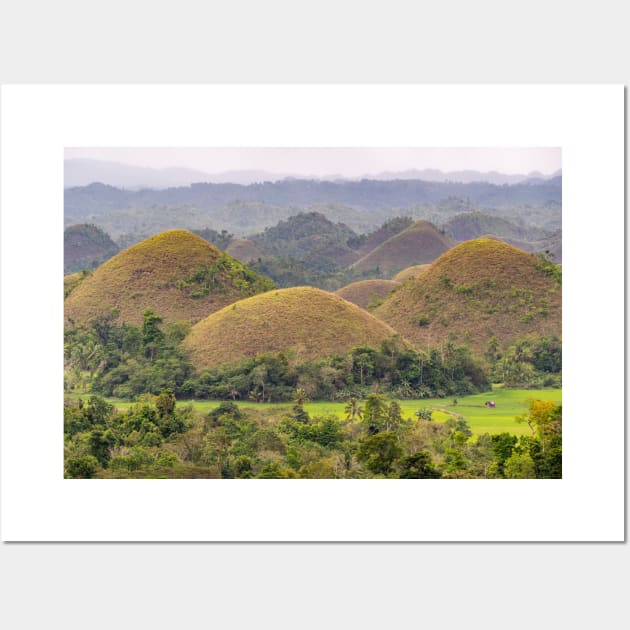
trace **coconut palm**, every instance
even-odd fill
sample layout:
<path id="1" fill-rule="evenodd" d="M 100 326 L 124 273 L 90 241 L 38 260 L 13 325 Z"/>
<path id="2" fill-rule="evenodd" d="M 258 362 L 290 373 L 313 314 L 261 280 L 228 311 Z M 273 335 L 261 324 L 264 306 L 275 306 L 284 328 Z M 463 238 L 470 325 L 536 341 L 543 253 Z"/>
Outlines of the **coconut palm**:
<path id="1" fill-rule="evenodd" d="M 363 408 L 359 406 L 359 402 L 356 397 L 351 397 L 347 403 L 344 409 L 346 415 L 346 419 L 354 422 L 355 418 L 361 419 L 363 414 Z"/>

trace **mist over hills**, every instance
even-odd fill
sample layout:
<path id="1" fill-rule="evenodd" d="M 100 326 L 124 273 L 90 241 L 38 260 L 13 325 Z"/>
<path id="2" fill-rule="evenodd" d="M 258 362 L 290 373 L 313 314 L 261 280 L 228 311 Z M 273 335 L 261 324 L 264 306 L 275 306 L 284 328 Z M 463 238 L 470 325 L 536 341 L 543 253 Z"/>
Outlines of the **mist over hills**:
<path id="1" fill-rule="evenodd" d="M 335 173 L 319 176 L 312 174 L 267 171 L 259 169 L 243 169 L 212 173 L 184 167 L 154 168 L 136 166 L 118 162 L 84 158 L 76 158 L 64 160 L 64 187 L 69 188 L 85 186 L 94 183 L 100 183 L 116 187 L 134 190 L 147 188 L 156 189 L 165 189 L 170 187 L 187 186 L 193 183 L 229 183 L 243 185 L 266 182 L 276 182 L 285 180 L 342 181 L 359 181 L 367 179 L 384 181 L 401 180 L 421 180 L 429 182 L 452 182 L 463 183 L 484 182 L 498 185 L 518 183 L 531 180 L 545 181 L 562 174 L 561 169 L 547 176 L 537 171 L 519 174 L 510 174 L 493 171 L 485 172 L 474 170 L 444 171 L 430 168 L 366 173 L 357 177 L 350 177 Z"/>
<path id="2" fill-rule="evenodd" d="M 239 235 L 247 235 L 261 230 L 308 208 L 323 206 L 329 219 L 346 223 L 349 227 L 363 231 L 374 227 L 395 216 L 406 215 L 433 221 L 447 213 L 446 219 L 454 214 L 467 210 L 500 210 L 509 217 L 511 210 L 532 207 L 536 211 L 527 211 L 530 221 L 544 226 L 550 216 L 557 229 L 562 200 L 562 177 L 558 176 L 551 179 L 500 185 L 478 182 L 473 183 L 433 182 L 418 180 L 380 181 L 376 180 L 344 181 L 288 180 L 247 185 L 202 183 L 164 189 L 127 190 L 99 183 L 65 189 L 65 216 L 67 224 L 90 221 L 100 226 L 115 238 L 120 224 L 120 233 L 142 231 L 139 218 L 159 231 L 173 227 L 227 229 Z M 176 225 L 165 224 L 164 217 L 170 212 Z M 116 225 L 107 224 L 107 218 L 117 216 Z M 189 214 L 193 220 L 186 224 Z"/>

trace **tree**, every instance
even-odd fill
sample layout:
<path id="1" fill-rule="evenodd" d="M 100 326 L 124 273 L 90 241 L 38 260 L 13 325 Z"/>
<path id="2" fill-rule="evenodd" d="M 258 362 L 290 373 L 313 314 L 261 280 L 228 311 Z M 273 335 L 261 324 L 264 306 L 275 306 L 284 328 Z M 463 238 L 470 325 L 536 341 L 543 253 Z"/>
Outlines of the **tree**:
<path id="1" fill-rule="evenodd" d="M 293 401 L 295 405 L 302 406 L 308 402 L 309 402 L 308 396 L 303 388 L 297 388 L 295 392 L 294 399 Z"/>
<path id="2" fill-rule="evenodd" d="M 373 393 L 368 396 L 365 403 L 365 409 L 363 419 L 367 426 L 368 433 L 372 435 L 384 429 L 386 422 L 387 406 L 385 397 L 380 394 Z"/>
<path id="3" fill-rule="evenodd" d="M 93 478 L 99 467 L 99 462 L 92 454 L 68 459 L 66 466 L 66 475 L 71 478 L 88 479 Z"/>
<path id="4" fill-rule="evenodd" d="M 381 432 L 374 435 L 368 436 L 361 441 L 357 454 L 357 458 L 371 473 L 386 475 L 391 472 L 395 461 L 402 455 L 402 449 L 398 443 L 397 436 L 391 432 Z"/>
<path id="5" fill-rule="evenodd" d="M 404 421 L 401 408 L 398 402 L 394 401 L 391 401 L 387 410 L 386 423 L 385 430 L 389 431 L 393 430 L 394 431 L 398 430 L 403 425 Z"/>
<path id="6" fill-rule="evenodd" d="M 363 414 L 363 409 L 360 405 L 358 399 L 352 396 L 348 401 L 344 408 L 344 411 L 346 415 L 346 419 L 352 421 L 356 418 L 361 419 Z"/>
<path id="7" fill-rule="evenodd" d="M 88 442 L 91 456 L 92 454 L 101 466 L 106 468 L 111 457 L 110 448 L 116 443 L 113 435 L 110 430 L 103 431 L 100 427 L 96 427 L 89 433 Z"/>
<path id="8" fill-rule="evenodd" d="M 400 479 L 440 478 L 441 474 L 433 466 L 429 453 L 423 450 L 405 457 L 401 460 L 400 469 Z"/>
<path id="9" fill-rule="evenodd" d="M 514 479 L 523 479 L 536 478 L 535 464 L 529 453 L 517 453 L 515 450 L 506 460 L 504 464 L 504 474 L 505 478 Z"/>
<path id="10" fill-rule="evenodd" d="M 423 419 L 428 421 L 432 421 L 432 415 L 431 410 L 430 410 L 426 408 L 420 408 L 415 414 L 419 419 Z"/>
<path id="11" fill-rule="evenodd" d="M 516 421 L 520 423 L 526 422 L 528 425 L 533 435 L 537 436 L 541 443 L 543 453 L 544 453 L 546 444 L 553 435 L 561 435 L 562 431 L 562 408 L 552 401 L 530 400 L 528 415 L 517 417 Z"/>
<path id="12" fill-rule="evenodd" d="M 360 385 L 364 385 L 366 378 L 370 377 L 374 368 L 374 363 L 377 352 L 375 348 L 365 347 L 357 347 L 352 350 L 353 365 L 359 368 Z"/>
<path id="13" fill-rule="evenodd" d="M 264 364 L 260 364 L 253 369 L 251 373 L 253 382 L 259 389 L 254 390 L 254 394 L 258 403 L 260 401 L 265 402 L 265 390 L 266 382 L 268 374 L 267 368 Z"/>
<path id="14" fill-rule="evenodd" d="M 250 456 L 242 455 L 235 458 L 234 462 L 232 467 L 236 478 L 253 478 L 252 460 Z"/>
<path id="15" fill-rule="evenodd" d="M 142 340 L 145 351 L 145 356 L 152 360 L 155 359 L 157 352 L 159 346 L 164 339 L 164 335 L 160 328 L 163 319 L 156 314 L 150 309 L 146 309 L 143 314 Z"/>
<path id="16" fill-rule="evenodd" d="M 155 403 L 158 413 L 161 418 L 165 418 L 173 415 L 176 403 L 176 398 L 171 388 L 165 388 L 160 393 L 156 399 Z"/>
<path id="17" fill-rule="evenodd" d="M 491 435 L 491 447 L 494 457 L 495 468 L 497 476 L 502 477 L 504 476 L 504 465 L 506 460 L 510 457 L 517 442 L 517 437 L 509 433 L 505 432 L 500 434 Z"/>

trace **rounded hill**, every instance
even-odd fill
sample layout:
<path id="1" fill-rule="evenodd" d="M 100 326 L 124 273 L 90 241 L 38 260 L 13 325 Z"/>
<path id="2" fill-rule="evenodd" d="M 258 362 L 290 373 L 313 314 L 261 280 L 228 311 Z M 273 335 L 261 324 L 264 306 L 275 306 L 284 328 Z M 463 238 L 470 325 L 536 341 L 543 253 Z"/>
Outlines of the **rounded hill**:
<path id="1" fill-rule="evenodd" d="M 183 343 L 197 370 L 235 362 L 268 353 L 285 352 L 303 360 L 321 358 L 345 352 L 358 345 L 378 346 L 382 341 L 396 335 L 393 329 L 364 310 L 334 294 L 310 287 L 297 287 L 272 291 L 243 300 L 210 315 L 195 325 Z"/>
<path id="2" fill-rule="evenodd" d="M 400 271 L 392 277 L 392 281 L 401 283 L 411 277 L 417 277 L 424 273 L 429 267 L 430 269 L 430 264 L 421 264 L 408 267 Z"/>
<path id="3" fill-rule="evenodd" d="M 195 321 L 238 300 L 273 288 L 273 283 L 268 279 L 255 273 L 202 238 L 186 230 L 175 229 L 163 232 L 134 245 L 121 252 L 100 266 L 70 293 L 65 302 L 65 317 L 81 323 L 117 312 L 117 321 L 137 325 L 141 323 L 145 309 L 151 309 L 168 322 L 183 320 Z"/>
<path id="4" fill-rule="evenodd" d="M 378 279 L 358 281 L 338 289 L 335 293 L 344 299 L 362 308 L 366 309 L 371 305 L 377 305 L 401 284 L 392 280 Z"/>
<path id="5" fill-rule="evenodd" d="M 530 335 L 561 335 L 561 281 L 558 267 L 536 256 L 522 251 L 500 241 L 482 238 L 460 244 L 441 256 L 419 277 L 405 283 L 373 313 L 388 323 L 419 348 L 451 341 L 457 344 L 468 344 L 479 357 L 485 352 L 489 340 L 494 336 L 501 344 Z"/>
<path id="6" fill-rule="evenodd" d="M 451 247 L 452 243 L 449 237 L 442 233 L 431 223 L 422 220 L 416 222 L 401 232 L 392 236 L 365 256 L 352 265 L 353 269 L 360 271 L 366 271 L 378 269 L 385 274 L 391 274 L 406 267 L 431 262 Z"/>

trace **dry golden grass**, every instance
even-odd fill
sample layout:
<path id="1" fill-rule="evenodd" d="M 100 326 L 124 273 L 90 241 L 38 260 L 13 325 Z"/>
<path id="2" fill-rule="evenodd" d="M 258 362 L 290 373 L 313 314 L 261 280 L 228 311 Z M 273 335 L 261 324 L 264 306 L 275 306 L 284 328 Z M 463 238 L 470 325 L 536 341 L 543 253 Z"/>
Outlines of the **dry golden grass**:
<path id="1" fill-rule="evenodd" d="M 310 287 L 297 287 L 272 291 L 243 300 L 214 313 L 195 325 L 183 344 L 189 350 L 194 365 L 199 369 L 230 363 L 267 353 L 286 352 L 301 360 L 328 356 L 345 352 L 357 345 L 379 346 L 380 342 L 395 335 L 395 331 L 364 310 L 334 294 Z"/>
<path id="2" fill-rule="evenodd" d="M 408 267 L 400 271 L 392 277 L 392 281 L 401 283 L 411 277 L 418 277 L 428 269 L 430 268 L 430 264 L 421 264 Z"/>
<path id="3" fill-rule="evenodd" d="M 200 267 L 214 263 L 223 255 L 220 250 L 202 238 L 186 230 L 168 230 L 143 241 L 121 252 L 100 266 L 75 289 L 65 301 L 65 316 L 77 322 L 84 322 L 117 310 L 118 321 L 137 325 L 142 322 L 144 310 L 151 308 L 167 322 L 183 320 L 197 321 L 250 293 L 225 285 L 218 291 L 202 297 L 191 297 L 191 290 L 184 290 L 178 285 Z"/>
<path id="4" fill-rule="evenodd" d="M 68 297 L 73 290 L 83 281 L 86 276 L 81 272 L 78 272 L 70 274 L 64 276 L 64 299 Z"/>
<path id="5" fill-rule="evenodd" d="M 412 265 L 431 262 L 452 246 L 452 241 L 445 235 L 440 232 L 430 223 L 426 221 L 418 221 L 398 234 L 393 236 L 351 266 L 358 271 L 366 271 L 377 268 L 383 273 L 390 274 Z"/>
<path id="6" fill-rule="evenodd" d="M 370 304 L 377 304 L 389 295 L 395 289 L 401 284 L 392 280 L 376 279 L 369 280 L 357 281 L 339 289 L 335 293 L 346 300 L 362 308 L 367 309 Z"/>
<path id="7" fill-rule="evenodd" d="M 477 355 L 482 355 L 490 338 L 494 336 L 502 343 L 533 334 L 561 334 L 561 283 L 541 270 L 538 258 L 497 240 L 483 238 L 462 243 L 441 256 L 419 277 L 407 281 L 379 307 L 373 311 L 374 315 L 384 320 L 419 348 L 450 341 L 469 344 Z"/>

